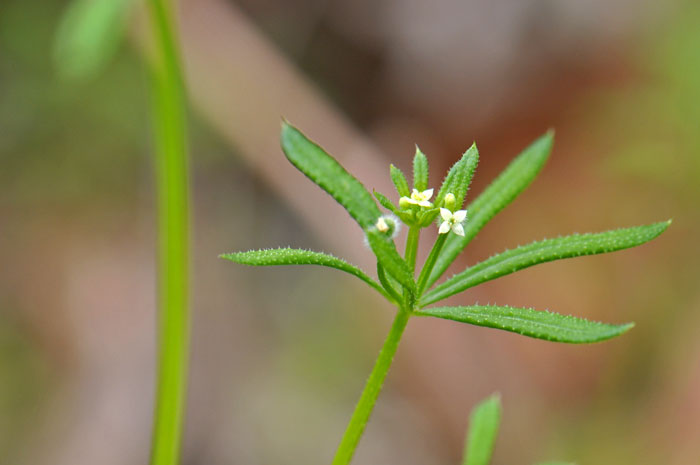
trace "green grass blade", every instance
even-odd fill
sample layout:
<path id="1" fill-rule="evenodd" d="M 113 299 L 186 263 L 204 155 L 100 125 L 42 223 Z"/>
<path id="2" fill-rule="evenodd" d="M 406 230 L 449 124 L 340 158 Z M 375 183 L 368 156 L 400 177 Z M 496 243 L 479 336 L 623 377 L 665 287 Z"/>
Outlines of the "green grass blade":
<path id="1" fill-rule="evenodd" d="M 614 230 L 600 233 L 578 234 L 535 242 L 501 253 L 475 265 L 456 275 L 427 293 L 421 300 L 421 305 L 427 305 L 443 299 L 482 283 L 517 271 L 538 264 L 561 259 L 611 252 L 636 246 L 649 241 L 660 235 L 669 225 L 670 221 L 648 225 Z"/>
<path id="2" fill-rule="evenodd" d="M 374 228 L 371 228 L 366 231 L 367 239 L 371 248 L 377 257 L 378 261 L 387 273 L 388 273 L 404 287 L 413 291 L 415 288 L 415 283 L 413 279 L 413 274 L 409 266 L 397 251 L 394 243 L 391 239 Z"/>
<path id="3" fill-rule="evenodd" d="M 422 152 L 418 146 L 416 146 L 416 150 L 413 162 L 413 178 L 414 188 L 421 192 L 426 190 L 428 186 L 428 182 L 429 170 L 427 157 Z"/>
<path id="4" fill-rule="evenodd" d="M 490 462 L 498 432 L 501 418 L 501 403 L 500 398 L 497 394 L 490 397 L 476 406 L 472 411 L 470 416 L 469 429 L 465 446 L 464 454 L 463 465 L 488 465 Z"/>
<path id="5" fill-rule="evenodd" d="M 442 206 L 442 202 L 447 193 L 455 194 L 457 209 L 460 209 L 463 203 L 473 176 L 479 161 L 479 154 L 476 144 L 473 144 L 463 155 L 460 160 L 452 166 L 445 179 L 436 198 L 435 205 Z"/>
<path id="6" fill-rule="evenodd" d="M 550 131 L 535 141 L 510 163 L 508 167 L 467 207 L 469 214 L 468 219 L 464 225 L 465 237 L 450 234 L 428 282 L 428 286 L 432 285 L 446 270 L 466 246 L 488 222 L 492 218 L 516 198 L 533 180 L 540 171 L 550 154 L 553 143 L 554 134 Z"/>
<path id="7" fill-rule="evenodd" d="M 125 28 L 128 9 L 132 0 L 74 0 L 66 9 L 59 23 L 53 50 L 56 67 L 60 76 L 67 79 L 79 79 L 93 77 L 106 65 L 118 48 Z"/>
<path id="8" fill-rule="evenodd" d="M 580 318 L 526 308 L 519 308 L 504 306 L 482 306 L 438 307 L 425 309 L 415 312 L 419 316 L 431 316 L 481 326 L 504 330 L 530 337 L 549 341 L 576 344 L 600 342 L 620 335 L 633 327 L 633 323 L 614 325 L 586 320 Z"/>
<path id="9" fill-rule="evenodd" d="M 390 168 L 390 176 L 399 196 L 409 197 L 411 192 L 407 181 L 405 176 L 402 171 L 391 163 Z"/>
<path id="10" fill-rule="evenodd" d="M 556 461 L 552 462 L 543 462 L 537 465 L 577 465 L 571 462 L 563 462 Z"/>
<path id="11" fill-rule="evenodd" d="M 360 269 L 348 263 L 341 259 L 331 255 L 307 250 L 287 248 L 257 250 L 242 252 L 222 254 L 220 257 L 243 265 L 260 266 L 305 265 L 318 265 L 337 269 L 356 276 L 386 297 L 393 300 L 383 288 Z"/>
<path id="12" fill-rule="evenodd" d="M 281 133 L 281 146 L 286 156 L 294 166 L 328 193 L 349 212 L 352 217 L 365 229 L 373 225 L 381 214 L 371 195 L 359 181 L 345 170 L 340 164 L 320 147 L 304 136 L 299 130 L 283 121 Z"/>
<path id="13" fill-rule="evenodd" d="M 148 0 L 148 5 L 154 52 L 151 57 L 149 71 L 153 94 L 153 116 L 158 217 L 158 342 L 156 396 L 150 461 L 150 465 L 172 465 L 180 463 L 182 437 L 187 395 L 190 314 L 189 299 L 189 171 L 186 140 L 187 128 L 186 98 L 178 45 L 178 33 L 173 2 L 165 0 Z"/>

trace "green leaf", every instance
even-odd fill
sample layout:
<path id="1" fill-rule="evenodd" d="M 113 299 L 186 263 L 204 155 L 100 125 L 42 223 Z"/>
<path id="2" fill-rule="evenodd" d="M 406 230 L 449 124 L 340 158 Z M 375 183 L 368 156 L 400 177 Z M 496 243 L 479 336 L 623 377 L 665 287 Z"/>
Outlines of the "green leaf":
<path id="1" fill-rule="evenodd" d="M 54 45 L 54 60 L 60 76 L 67 79 L 81 79 L 95 76 L 109 61 L 116 51 L 120 43 L 125 28 L 128 10 L 131 0 L 74 0 L 66 9 L 59 23 Z"/>
<path id="2" fill-rule="evenodd" d="M 351 216 L 365 229 L 373 225 L 381 214 L 371 195 L 359 181 L 345 170 L 340 164 L 320 147 L 308 139 L 298 129 L 283 121 L 281 133 L 281 143 L 283 151 L 292 164 L 329 194 L 348 211 Z"/>
<path id="3" fill-rule="evenodd" d="M 316 265 L 339 269 L 355 276 L 359 278 L 372 287 L 391 300 L 386 291 L 376 282 L 363 272 L 363 271 L 339 258 L 323 253 L 299 249 L 285 248 L 279 248 L 277 249 L 254 250 L 245 252 L 229 253 L 220 255 L 220 257 L 243 265 L 260 266 L 303 265 Z"/>
<path id="4" fill-rule="evenodd" d="M 414 188 L 421 192 L 426 190 L 428 186 L 428 171 L 429 171 L 427 159 L 418 146 L 416 146 L 416 150 L 413 162 L 413 178 Z"/>
<path id="5" fill-rule="evenodd" d="M 449 193 L 455 194 L 457 208 L 460 209 L 463 203 L 474 173 L 478 164 L 479 158 L 478 150 L 476 144 L 473 144 L 463 155 L 460 160 L 452 166 L 445 179 L 436 198 L 435 205 L 441 207 L 445 196 Z"/>
<path id="6" fill-rule="evenodd" d="M 382 286 L 393 299 L 394 303 L 398 303 L 402 300 L 394 284 L 399 285 L 396 281 L 392 278 L 386 275 L 382 266 L 378 260 L 377 265 L 377 275 L 380 282 Z"/>
<path id="7" fill-rule="evenodd" d="M 501 416 L 501 405 L 500 396 L 496 394 L 490 397 L 476 406 L 472 411 L 470 416 L 469 429 L 464 452 L 463 465 L 488 465 L 490 462 L 498 432 Z"/>
<path id="8" fill-rule="evenodd" d="M 417 311 L 416 315 L 431 316 L 481 326 L 504 330 L 535 338 L 554 342 L 573 343 L 591 343 L 606 340 L 620 335 L 633 327 L 633 323 L 614 325 L 591 321 L 571 316 L 525 308 L 517 308 L 505 306 L 480 306 L 443 307 L 430 308 Z"/>
<path id="9" fill-rule="evenodd" d="M 599 233 L 578 234 L 535 242 L 506 251 L 477 264 L 454 276 L 427 293 L 421 300 L 421 305 L 427 305 L 443 299 L 482 283 L 517 271 L 538 264 L 561 259 L 611 252 L 636 246 L 649 241 L 660 235 L 670 225 L 669 221 L 654 224 L 615 230 Z"/>
<path id="10" fill-rule="evenodd" d="M 399 211 L 387 197 L 380 193 L 376 191 L 373 191 L 374 195 L 378 201 L 383 207 L 392 212 L 397 214 L 400 212 Z"/>
<path id="11" fill-rule="evenodd" d="M 432 285 L 440 277 L 466 246 L 488 222 L 493 217 L 518 196 L 532 181 L 540 171 L 550 154 L 553 143 L 554 133 L 550 131 L 538 139 L 513 160 L 509 165 L 468 207 L 469 216 L 464 225 L 465 237 L 450 234 L 428 281 L 428 286 Z"/>
<path id="12" fill-rule="evenodd" d="M 366 232 L 367 239 L 372 250 L 377 257 L 378 261 L 385 270 L 387 272 L 403 286 L 408 289 L 413 291 L 415 288 L 412 271 L 404 259 L 398 253 L 394 243 L 390 238 L 373 227 L 370 227 Z"/>
<path id="13" fill-rule="evenodd" d="M 397 192 L 400 196 L 410 197 L 410 189 L 407 181 L 402 171 L 391 163 L 390 168 L 390 176 L 392 181 L 396 188 Z"/>

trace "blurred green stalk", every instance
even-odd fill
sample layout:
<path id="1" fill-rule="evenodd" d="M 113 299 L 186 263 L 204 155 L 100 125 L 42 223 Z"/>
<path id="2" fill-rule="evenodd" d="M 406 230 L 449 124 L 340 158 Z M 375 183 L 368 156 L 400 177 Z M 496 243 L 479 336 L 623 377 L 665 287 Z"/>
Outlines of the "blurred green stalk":
<path id="1" fill-rule="evenodd" d="M 188 301 L 189 297 L 188 260 L 189 253 L 188 168 L 185 128 L 186 124 L 184 86 L 177 43 L 173 3 L 168 0 L 148 0 L 154 43 L 154 56 L 150 67 L 153 101 L 153 117 L 158 219 L 158 375 L 151 457 L 151 465 L 175 465 L 179 463 L 187 383 L 189 320 Z"/>

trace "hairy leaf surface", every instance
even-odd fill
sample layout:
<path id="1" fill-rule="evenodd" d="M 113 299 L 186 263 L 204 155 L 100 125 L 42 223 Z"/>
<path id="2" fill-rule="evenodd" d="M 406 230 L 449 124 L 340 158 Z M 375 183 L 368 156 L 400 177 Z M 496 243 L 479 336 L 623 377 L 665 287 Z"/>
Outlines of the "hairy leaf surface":
<path id="1" fill-rule="evenodd" d="M 415 313 L 422 316 L 431 316 L 475 325 L 503 330 L 534 338 L 555 342 L 572 343 L 593 343 L 609 339 L 620 335 L 633 327 L 633 323 L 618 325 L 613 325 L 555 313 L 525 308 L 518 308 L 506 306 L 477 306 L 442 307 L 430 308 L 420 310 Z"/>
<path id="2" fill-rule="evenodd" d="M 413 177 L 414 187 L 421 192 L 427 189 L 429 172 L 427 157 L 422 152 L 418 146 L 416 146 L 416 150 L 413 162 Z"/>
<path id="3" fill-rule="evenodd" d="M 415 284 L 412 271 L 404 259 L 399 254 L 396 249 L 394 242 L 385 235 L 374 228 L 371 228 L 366 231 L 367 239 L 379 262 L 385 270 L 388 273 L 402 285 L 411 290 L 415 289 Z"/>
<path id="4" fill-rule="evenodd" d="M 465 198 L 474 173 L 478 164 L 479 158 L 478 150 L 476 144 L 473 144 L 463 155 L 460 160 L 453 165 L 445 178 L 436 198 L 435 205 L 441 206 L 445 196 L 449 193 L 455 195 L 457 207 L 460 210 Z"/>
<path id="5" fill-rule="evenodd" d="M 374 191 L 374 195 L 380 204 L 386 209 L 398 214 L 399 211 L 397 207 L 393 205 L 393 204 L 387 197 L 380 193 L 376 191 Z"/>
<path id="6" fill-rule="evenodd" d="M 376 282 L 358 268 L 337 257 L 328 254 L 300 249 L 284 248 L 277 249 L 269 249 L 223 254 L 219 257 L 241 264 L 255 266 L 305 265 L 318 265 L 342 270 L 359 278 L 387 297 L 387 292 Z"/>
<path id="7" fill-rule="evenodd" d="M 398 168 L 392 164 L 390 166 L 390 176 L 393 183 L 399 195 L 401 196 L 410 197 L 410 189 L 407 181 L 402 171 Z"/>
<path id="8" fill-rule="evenodd" d="M 427 286 L 432 285 L 440 277 L 466 246 L 488 222 L 492 218 L 516 198 L 532 181 L 540 171 L 549 155 L 553 144 L 553 132 L 549 132 L 538 139 L 513 160 L 509 165 L 467 208 L 469 212 L 469 216 L 464 226 L 465 233 L 464 238 L 454 234 L 450 234 L 432 272 Z"/>
<path id="9" fill-rule="evenodd" d="M 329 194 L 346 209 L 349 213 L 364 229 L 373 225 L 381 214 L 371 195 L 360 182 L 343 168 L 339 163 L 316 144 L 308 139 L 297 129 L 284 121 L 282 126 L 281 137 L 281 143 L 283 151 L 292 164 Z"/>
<path id="10" fill-rule="evenodd" d="M 541 263 L 580 256 L 607 253 L 640 245 L 660 235 L 668 226 L 671 222 L 667 221 L 648 225 L 614 230 L 600 233 L 578 234 L 535 242 L 503 252 L 473 266 L 454 276 L 427 293 L 421 300 L 421 305 L 427 305 L 438 301 L 482 283 L 517 271 Z"/>

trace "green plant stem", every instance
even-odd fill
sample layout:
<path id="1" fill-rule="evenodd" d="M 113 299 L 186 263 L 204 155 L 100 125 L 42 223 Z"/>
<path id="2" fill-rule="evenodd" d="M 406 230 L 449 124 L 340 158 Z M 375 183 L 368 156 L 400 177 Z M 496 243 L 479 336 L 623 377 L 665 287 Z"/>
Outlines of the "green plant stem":
<path id="1" fill-rule="evenodd" d="M 415 269 L 416 258 L 420 233 L 420 227 L 411 227 L 408 232 L 406 244 L 405 259 L 411 270 Z"/>
<path id="2" fill-rule="evenodd" d="M 188 166 L 185 130 L 186 125 L 184 88 L 176 39 L 172 4 L 167 0 L 149 0 L 148 4 L 154 40 L 155 55 L 149 66 L 153 93 L 153 116 L 158 222 L 158 374 L 150 465 L 177 465 L 179 461 L 187 380 L 189 321 L 188 301 L 189 297 L 188 263 L 189 259 Z"/>
<path id="3" fill-rule="evenodd" d="M 449 234 L 439 234 L 437 239 L 421 271 L 417 284 L 417 288 L 416 292 L 419 299 L 426 286 L 431 273 Z"/>
<path id="4" fill-rule="evenodd" d="M 387 293 L 387 295 L 394 304 L 400 305 L 401 301 L 401 297 L 393 286 L 390 282 L 382 266 L 377 262 L 377 272 L 378 278 L 382 286 Z"/>
<path id="5" fill-rule="evenodd" d="M 379 354 L 378 358 L 367 382 L 337 450 L 332 465 L 348 465 L 351 460 L 377 399 L 396 352 L 400 340 L 411 314 L 409 310 L 401 308 L 397 313 L 389 333 Z"/>

